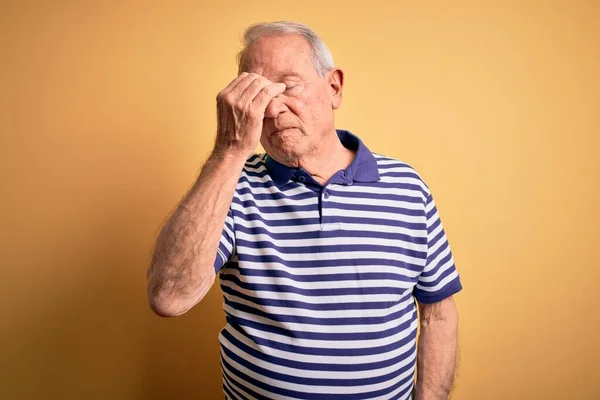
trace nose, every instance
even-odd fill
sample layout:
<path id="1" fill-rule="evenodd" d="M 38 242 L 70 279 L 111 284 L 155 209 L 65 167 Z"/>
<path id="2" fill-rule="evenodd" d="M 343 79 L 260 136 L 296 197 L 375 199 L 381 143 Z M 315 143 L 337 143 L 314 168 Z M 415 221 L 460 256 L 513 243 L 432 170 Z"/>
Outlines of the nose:
<path id="1" fill-rule="evenodd" d="M 280 97 L 281 96 L 275 96 L 270 102 L 267 106 L 266 110 L 265 111 L 265 118 L 276 118 L 283 112 L 287 110 L 287 108 Z"/>

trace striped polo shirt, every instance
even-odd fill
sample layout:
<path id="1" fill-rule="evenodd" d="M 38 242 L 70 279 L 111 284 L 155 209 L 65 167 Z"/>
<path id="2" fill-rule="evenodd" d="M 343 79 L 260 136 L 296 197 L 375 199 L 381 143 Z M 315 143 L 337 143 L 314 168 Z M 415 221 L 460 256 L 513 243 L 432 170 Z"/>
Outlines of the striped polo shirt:
<path id="1" fill-rule="evenodd" d="M 414 383 L 416 356 L 417 311 L 415 299 L 423 303 L 438 302 L 462 289 L 447 239 L 430 190 L 413 168 L 398 160 L 370 152 L 357 136 L 346 130 L 337 130 L 341 143 L 356 154 L 349 168 L 339 171 L 324 185 L 318 184 L 305 169 L 288 168 L 265 154 L 254 154 L 245 163 L 227 215 L 214 266 L 223 292 L 226 324 L 219 334 L 224 393 L 227 399 L 410 399 Z"/>

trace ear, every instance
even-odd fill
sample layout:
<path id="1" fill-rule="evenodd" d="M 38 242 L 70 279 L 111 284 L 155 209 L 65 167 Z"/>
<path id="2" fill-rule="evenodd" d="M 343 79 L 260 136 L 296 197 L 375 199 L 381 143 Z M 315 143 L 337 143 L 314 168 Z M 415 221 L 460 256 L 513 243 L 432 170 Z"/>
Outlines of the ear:
<path id="1" fill-rule="evenodd" d="M 329 82 L 328 82 L 330 89 L 332 109 L 337 109 L 341 106 L 342 102 L 342 98 L 344 79 L 344 72 L 340 69 L 336 68 L 330 72 L 329 77 Z"/>

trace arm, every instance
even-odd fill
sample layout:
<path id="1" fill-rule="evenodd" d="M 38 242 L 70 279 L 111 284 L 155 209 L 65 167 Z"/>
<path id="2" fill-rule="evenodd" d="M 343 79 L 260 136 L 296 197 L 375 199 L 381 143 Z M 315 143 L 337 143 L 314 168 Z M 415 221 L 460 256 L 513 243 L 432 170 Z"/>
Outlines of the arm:
<path id="1" fill-rule="evenodd" d="M 416 395 L 415 400 L 444 400 L 448 399 L 451 391 L 456 367 L 458 326 L 458 313 L 452 296 L 432 304 L 419 303 L 420 323 L 420 331 L 417 355 L 417 372 Z"/>
<path id="2" fill-rule="evenodd" d="M 285 84 L 276 84 L 257 74 L 242 73 L 220 92 L 217 98 L 218 127 L 214 151 L 207 161 L 194 185 L 165 224 L 157 239 L 151 263 L 147 272 L 149 302 L 152 310 L 161 316 L 176 316 L 186 312 L 201 300 L 213 284 L 216 275 L 214 264 L 227 213 L 241 172 L 246 160 L 255 150 L 260 139 L 265 111 L 270 101 L 285 90 Z"/>
<path id="3" fill-rule="evenodd" d="M 153 311 L 162 316 L 175 316 L 184 313 L 201 300 L 211 287 L 215 279 L 214 263 L 225 220 L 245 158 L 230 156 L 214 151 L 207 161 L 193 187 L 167 221 L 159 234 L 150 266 L 148 270 L 148 292 L 150 305 Z"/>

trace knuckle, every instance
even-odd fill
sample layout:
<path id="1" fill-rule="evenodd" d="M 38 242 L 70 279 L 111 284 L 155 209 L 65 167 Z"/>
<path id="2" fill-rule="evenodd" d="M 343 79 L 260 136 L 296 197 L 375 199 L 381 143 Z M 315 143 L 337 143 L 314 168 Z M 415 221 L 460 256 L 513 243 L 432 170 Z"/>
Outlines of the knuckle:
<path id="1" fill-rule="evenodd" d="M 253 88 L 256 88 L 262 85 L 261 81 L 259 79 L 255 79 L 251 84 L 252 89 Z"/>
<path id="2" fill-rule="evenodd" d="M 259 76 L 258 79 L 263 85 L 269 85 L 271 82 L 266 78 L 262 76 Z"/>
<path id="3" fill-rule="evenodd" d="M 224 103 L 230 105 L 234 104 L 234 100 L 230 94 L 224 95 L 222 99 Z"/>
<path id="4" fill-rule="evenodd" d="M 273 87 L 269 85 L 267 86 L 266 86 L 262 89 L 263 93 L 267 95 L 271 95 L 273 92 Z"/>

